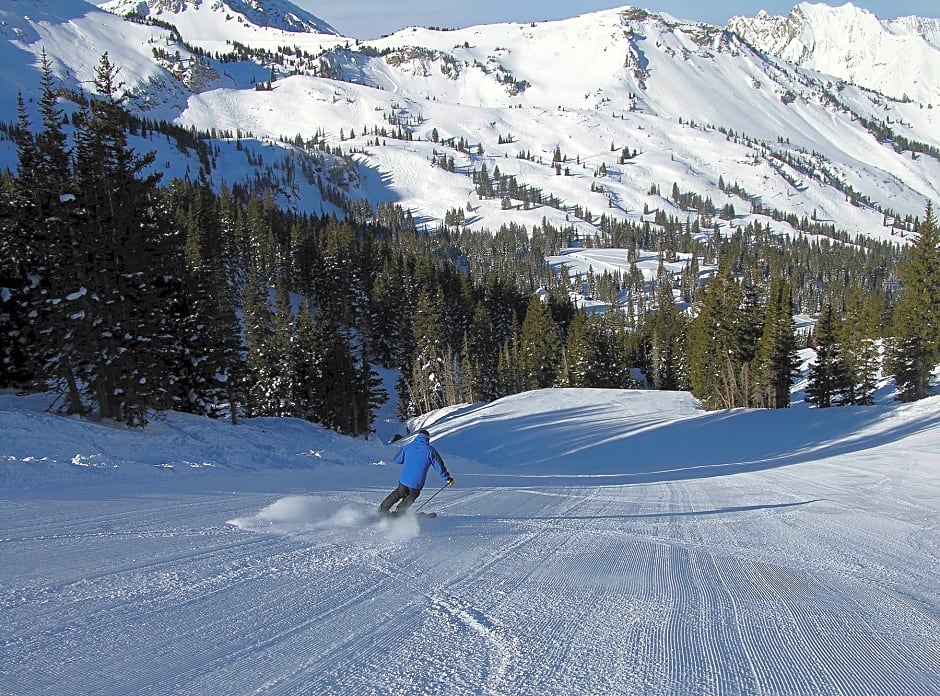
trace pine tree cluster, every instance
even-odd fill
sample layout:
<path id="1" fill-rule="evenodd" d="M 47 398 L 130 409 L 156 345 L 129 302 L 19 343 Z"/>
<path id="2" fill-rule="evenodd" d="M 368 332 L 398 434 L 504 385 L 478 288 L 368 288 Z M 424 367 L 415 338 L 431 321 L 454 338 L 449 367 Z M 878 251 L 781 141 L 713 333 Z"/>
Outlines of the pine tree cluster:
<path id="1" fill-rule="evenodd" d="M 237 187 L 214 192 L 208 181 L 175 180 L 164 187 L 152 172 L 153 155 L 137 155 L 128 144 L 128 122 L 115 69 L 105 54 L 98 68 L 94 98 L 81 100 L 78 114 L 66 119 L 44 58 L 40 125 L 34 129 L 21 98 L 19 123 L 10 130 L 18 146 L 19 171 L 0 176 L 0 386 L 57 391 L 62 410 L 141 425 L 159 411 L 173 409 L 211 416 L 296 416 L 353 435 L 369 434 L 377 407 L 386 399 L 376 368 L 398 372 L 399 413 L 404 417 L 459 403 L 491 400 L 525 390 L 556 387 L 690 389 L 706 408 L 788 407 L 800 341 L 813 342 L 817 351 L 806 396 L 816 406 L 871 403 L 877 376 L 887 368 L 898 380 L 900 399 L 911 400 L 930 394 L 930 374 L 940 358 L 940 243 L 931 208 L 899 265 L 898 247 L 882 243 L 850 244 L 824 236 L 784 238 L 755 222 L 724 235 L 707 225 L 715 211 L 703 200 L 699 217 L 681 221 L 658 210 L 639 223 L 600 216 L 597 237 L 579 238 L 573 229 L 508 225 L 492 233 L 469 231 L 459 208 L 435 231 L 418 231 L 409 213 L 394 205 L 351 211 L 346 220 L 293 214 L 277 208 L 273 192 L 253 195 Z M 551 269 L 545 258 L 572 244 L 625 248 L 631 271 L 577 274 Z M 483 195 L 537 202 L 513 178 L 481 169 L 474 180 Z M 636 264 L 642 249 L 655 249 L 660 270 L 654 280 L 645 279 Z M 814 337 L 795 334 L 793 313 L 821 314 Z M 621 310 L 593 313 L 575 307 L 572 291 Z M 680 255 L 689 260 L 680 275 L 665 270 Z M 698 277 L 702 264 L 719 267 L 706 283 Z M 884 366 L 878 351 L 883 342 L 889 346 Z"/>

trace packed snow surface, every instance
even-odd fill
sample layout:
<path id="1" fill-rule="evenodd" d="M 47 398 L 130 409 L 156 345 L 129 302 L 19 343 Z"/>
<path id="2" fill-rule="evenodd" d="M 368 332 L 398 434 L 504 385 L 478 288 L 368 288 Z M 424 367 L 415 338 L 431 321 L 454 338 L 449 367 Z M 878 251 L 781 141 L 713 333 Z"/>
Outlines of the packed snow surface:
<path id="1" fill-rule="evenodd" d="M 379 520 L 373 509 L 397 481 L 396 444 L 345 438 L 293 419 L 255 419 L 236 425 L 170 413 L 143 431 L 52 416 L 37 397 L 0 396 L 0 693 L 17 695 L 63 693 L 132 694 L 935 694 L 940 675 L 940 396 L 906 407 L 885 400 L 877 407 L 703 413 L 687 394 L 557 389 L 518 395 L 494 403 L 448 409 L 411 424 L 428 427 L 457 482 L 426 505 L 438 518 Z M 433 473 L 418 506 L 438 489 Z"/>

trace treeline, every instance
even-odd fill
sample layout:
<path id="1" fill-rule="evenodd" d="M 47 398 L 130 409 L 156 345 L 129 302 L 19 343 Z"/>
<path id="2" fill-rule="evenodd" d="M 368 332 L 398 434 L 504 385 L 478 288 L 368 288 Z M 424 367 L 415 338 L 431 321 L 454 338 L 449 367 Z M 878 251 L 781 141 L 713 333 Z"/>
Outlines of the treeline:
<path id="1" fill-rule="evenodd" d="M 598 240 L 626 248 L 631 264 L 627 274 L 555 272 L 545 260 L 573 242 L 571 229 L 507 225 L 492 233 L 470 231 L 457 224 L 419 233 L 409 212 L 382 204 L 369 219 L 306 216 L 278 209 L 272 192 L 262 196 L 237 187 L 214 192 L 207 181 L 176 181 L 161 187 L 157 175 L 147 175 L 154 156 L 132 152 L 114 68 L 104 55 L 95 80 L 96 97 L 83 103 L 67 134 L 48 62 L 44 62 L 40 122 L 33 127 L 21 98 L 19 123 L 11 130 L 18 147 L 19 169 L 0 178 L 0 387 L 55 390 L 62 410 L 141 425 L 156 412 L 173 409 L 215 417 L 296 416 L 353 435 L 369 434 L 377 406 L 387 397 L 375 372 L 380 366 L 399 373 L 399 410 L 404 417 L 451 404 L 490 400 L 524 390 L 559 386 L 623 388 L 691 389 L 707 408 L 788 406 L 797 348 L 815 340 L 820 356 L 809 394 L 817 405 L 870 402 L 877 347 L 890 336 L 887 366 L 897 376 L 902 399 L 927 395 L 931 369 L 940 355 L 937 229 L 929 209 L 917 243 L 898 266 L 896 248 L 872 243 L 867 248 L 823 238 L 780 239 L 758 224 L 736 229 L 731 237 L 665 216 L 639 224 L 602 219 Z M 809 313 L 825 310 L 816 337 L 796 335 L 792 317 L 795 306 Z M 571 290 L 599 297 L 622 310 L 591 314 L 572 303 Z M 646 279 L 636 266 L 643 249 L 653 249 L 660 261 L 656 279 Z M 667 271 L 667 261 L 688 258 L 682 275 Z M 705 263 L 719 265 L 708 283 L 698 276 Z"/>

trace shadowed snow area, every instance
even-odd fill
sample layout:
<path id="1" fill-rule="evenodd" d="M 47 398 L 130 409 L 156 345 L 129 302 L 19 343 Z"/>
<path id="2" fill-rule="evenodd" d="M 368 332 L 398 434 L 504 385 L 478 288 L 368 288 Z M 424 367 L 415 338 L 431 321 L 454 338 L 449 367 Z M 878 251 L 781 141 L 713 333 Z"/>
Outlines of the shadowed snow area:
<path id="1" fill-rule="evenodd" d="M 418 502 L 439 517 L 381 518 L 375 508 L 397 481 L 396 444 L 346 438 L 295 419 L 254 419 L 238 425 L 170 413 L 142 431 L 48 414 L 46 398 L 0 396 L 0 694 L 533 694 L 935 694 L 940 675 L 940 397 L 898 406 L 885 393 L 876 407 L 704 413 L 686 393 L 548 389 L 431 413 L 411 425 L 428 428 L 457 483 L 430 500 L 443 484 L 433 471 Z"/>

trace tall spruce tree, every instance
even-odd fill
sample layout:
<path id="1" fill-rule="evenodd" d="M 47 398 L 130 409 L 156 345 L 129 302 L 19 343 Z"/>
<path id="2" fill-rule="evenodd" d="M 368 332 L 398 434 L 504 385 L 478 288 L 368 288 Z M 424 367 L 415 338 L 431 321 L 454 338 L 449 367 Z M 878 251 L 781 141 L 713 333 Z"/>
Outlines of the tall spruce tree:
<path id="1" fill-rule="evenodd" d="M 687 382 L 685 361 L 686 349 L 685 340 L 687 332 L 686 323 L 675 305 L 672 284 L 666 276 L 661 274 L 658 283 L 656 312 L 646 321 L 650 328 L 650 381 L 655 389 L 666 390 L 676 390 L 682 388 Z"/>
<path id="2" fill-rule="evenodd" d="M 498 397 L 519 393 L 524 390 L 519 357 L 520 352 L 517 338 L 513 338 L 504 342 L 500 348 L 497 366 Z"/>
<path id="3" fill-rule="evenodd" d="M 368 308 L 370 351 L 375 360 L 385 368 L 398 367 L 411 348 L 403 339 L 406 334 L 405 327 L 410 323 L 411 309 L 408 295 L 404 289 L 402 260 L 397 254 L 387 259 L 375 279 L 369 299 Z"/>
<path id="4" fill-rule="evenodd" d="M 228 283 L 227 249 L 212 192 L 206 184 L 193 185 L 177 180 L 171 186 L 163 205 L 165 216 L 175 219 L 177 227 L 185 237 L 184 251 L 186 266 L 180 296 L 173 299 L 180 312 L 173 328 L 180 344 L 172 370 L 173 409 L 214 417 L 226 414 L 237 422 L 243 368 L 241 352 L 241 330 L 235 310 L 234 288 Z"/>
<path id="5" fill-rule="evenodd" d="M 874 401 L 874 394 L 881 366 L 881 355 L 878 341 L 879 335 L 878 323 L 879 309 L 874 296 L 855 286 L 850 291 L 846 300 L 845 318 L 838 338 L 847 370 L 848 386 L 845 396 L 846 403 L 853 405 L 872 405 Z"/>
<path id="6" fill-rule="evenodd" d="M 154 160 L 154 152 L 140 156 L 128 145 L 127 120 L 116 69 L 104 53 L 95 74 L 94 94 L 78 122 L 73 180 L 74 200 L 61 194 L 58 200 L 70 208 L 55 227 L 48 227 L 56 273 L 50 276 L 49 302 L 52 307 L 46 342 L 46 375 L 54 385 L 67 384 L 69 410 L 79 413 L 89 406 L 102 417 L 143 425 L 148 411 L 170 407 L 167 363 L 176 347 L 171 325 L 174 314 L 167 301 L 178 293 L 183 244 L 157 212 L 159 173 L 146 173 Z"/>
<path id="7" fill-rule="evenodd" d="M 281 369 L 275 343 L 275 320 L 269 303 L 267 286 L 263 279 L 256 275 L 251 277 L 243 293 L 242 306 L 245 353 L 245 392 L 244 403 L 247 416 L 267 416 L 274 415 L 278 408 L 278 394 L 277 379 Z"/>
<path id="8" fill-rule="evenodd" d="M 797 354 L 791 295 L 788 284 L 776 277 L 772 282 L 766 308 L 763 333 L 758 346 L 755 385 L 757 396 L 757 405 L 766 408 L 788 408 L 790 403 L 790 389 L 799 363 Z"/>
<path id="9" fill-rule="evenodd" d="M 698 314 L 691 324 L 689 332 L 689 363 L 691 391 L 706 409 L 734 408 L 743 404 L 740 388 L 740 366 L 735 356 L 738 346 L 735 326 L 740 325 L 741 292 L 727 264 L 721 264 L 705 290 Z"/>
<path id="10" fill-rule="evenodd" d="M 519 367 L 524 389 L 528 390 L 545 388 L 554 386 L 559 375 L 561 363 L 561 343 L 557 328 L 547 305 L 539 295 L 533 295 L 529 303 L 521 329 L 519 344 Z"/>
<path id="11" fill-rule="evenodd" d="M 309 300 L 305 299 L 301 302 L 297 315 L 295 330 L 292 337 L 292 352 L 291 375 L 293 410 L 295 416 L 310 421 L 316 421 L 320 415 L 319 388 L 323 378 L 318 361 L 317 344 Z"/>
<path id="12" fill-rule="evenodd" d="M 373 368 L 368 359 L 368 354 L 364 347 L 360 349 L 358 383 L 355 388 L 354 395 L 357 405 L 355 427 L 348 433 L 354 435 L 363 435 L 368 439 L 371 434 L 376 412 L 382 405 L 388 401 L 388 393 L 380 376 Z"/>
<path id="13" fill-rule="evenodd" d="M 464 371 L 461 380 L 464 390 L 464 399 L 469 402 L 490 401 L 498 396 L 498 379 L 497 374 L 499 347 L 494 334 L 492 323 L 484 307 L 481 303 L 475 309 L 470 328 L 466 334 L 464 342 L 464 351 L 461 357 L 461 366 Z"/>
<path id="14" fill-rule="evenodd" d="M 357 368 L 351 346 L 337 318 L 329 312 L 318 312 L 314 320 L 312 350 L 316 376 L 313 393 L 314 419 L 326 427 L 344 433 L 357 433 L 357 400 L 362 394 L 361 376 Z"/>
<path id="15" fill-rule="evenodd" d="M 592 386 L 591 379 L 596 357 L 596 348 L 586 310 L 582 308 L 575 315 L 571 322 L 568 332 L 564 355 L 564 383 L 570 387 L 585 387 Z"/>
<path id="16" fill-rule="evenodd" d="M 931 202 L 927 207 L 925 218 L 918 228 L 917 240 L 907 251 L 898 269 L 901 291 L 894 314 L 894 343 L 889 360 L 898 388 L 898 400 L 910 402 L 930 396 L 930 377 L 940 358 L 940 234 Z"/>
<path id="17" fill-rule="evenodd" d="M 452 354 L 446 339 L 441 294 L 436 288 L 430 292 L 424 290 L 420 291 L 414 318 L 413 329 L 418 352 L 411 363 L 411 376 L 409 392 L 415 413 L 425 413 L 448 405 L 446 397 L 447 382 L 455 378 L 449 358 Z"/>
<path id="18" fill-rule="evenodd" d="M 31 318 L 31 296 L 38 293 L 30 279 L 31 269 L 35 269 L 41 253 L 32 229 L 38 211 L 34 200 L 39 155 L 21 92 L 18 96 L 19 122 L 12 134 L 18 150 L 19 176 L 14 178 L 5 173 L 0 180 L 0 289 L 0 388 L 29 386 L 37 369 L 32 356 L 35 351 L 35 317 Z"/>
<path id="19" fill-rule="evenodd" d="M 849 377 L 838 338 L 839 330 L 832 304 L 827 302 L 820 316 L 816 327 L 814 344 L 816 353 L 816 361 L 811 365 L 806 390 L 806 401 L 821 409 L 840 404 L 845 398 L 850 386 Z"/>

